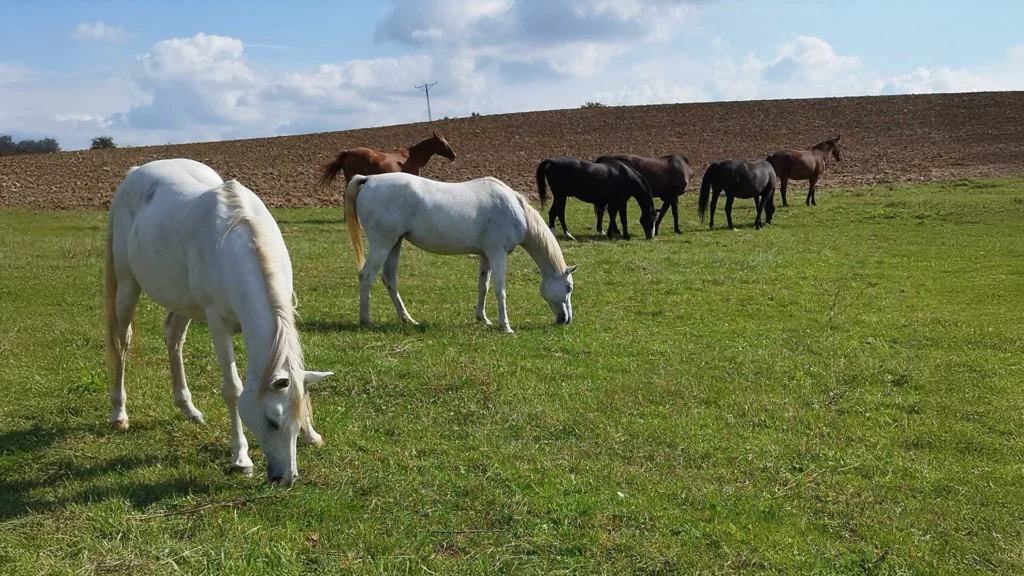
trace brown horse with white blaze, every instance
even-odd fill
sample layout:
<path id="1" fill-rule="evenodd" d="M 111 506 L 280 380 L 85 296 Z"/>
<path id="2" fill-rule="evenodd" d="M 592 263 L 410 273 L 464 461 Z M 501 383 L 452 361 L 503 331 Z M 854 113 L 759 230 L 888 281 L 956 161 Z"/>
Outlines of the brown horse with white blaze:
<path id="1" fill-rule="evenodd" d="M 780 182 L 780 190 L 783 206 L 788 206 L 786 194 L 789 180 L 809 180 L 809 188 L 806 201 L 806 205 L 816 205 L 817 182 L 825 169 L 828 158 L 832 155 L 837 161 L 842 161 L 841 140 L 841 134 L 820 143 L 808 150 L 799 151 L 791 150 L 778 151 L 770 155 L 766 159 L 773 167 Z"/>
<path id="2" fill-rule="evenodd" d="M 370 148 L 362 147 L 342 151 L 335 159 L 323 166 L 320 181 L 320 186 L 327 186 L 335 181 L 339 173 L 344 173 L 347 184 L 357 175 L 371 175 L 396 172 L 403 172 L 420 176 L 420 171 L 435 154 L 454 162 L 457 156 L 447 140 L 435 130 L 432 136 L 408 148 L 403 148 L 391 153 L 381 152 Z"/>

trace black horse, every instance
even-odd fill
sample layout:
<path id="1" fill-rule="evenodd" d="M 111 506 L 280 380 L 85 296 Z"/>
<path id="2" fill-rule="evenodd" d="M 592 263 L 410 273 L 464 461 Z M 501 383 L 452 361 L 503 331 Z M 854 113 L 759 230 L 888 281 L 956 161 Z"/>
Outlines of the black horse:
<path id="1" fill-rule="evenodd" d="M 549 227 L 554 231 L 556 216 L 560 221 L 563 231 L 568 238 L 573 238 L 567 229 L 565 221 L 565 206 L 567 197 L 573 197 L 596 206 L 608 206 L 611 221 L 607 234 L 610 239 L 618 232 L 615 222 L 615 215 L 620 214 L 623 238 L 629 239 L 627 224 L 627 203 L 630 198 L 636 199 L 642 211 L 640 223 L 648 240 L 653 238 L 655 209 L 651 189 L 646 179 L 635 170 L 620 162 L 594 163 L 573 158 L 550 158 L 541 162 L 537 168 L 536 177 L 539 195 L 543 206 L 548 197 L 545 181 L 549 184 L 554 198 L 549 213 Z"/>
<path id="2" fill-rule="evenodd" d="M 685 193 L 686 188 L 693 177 L 693 171 L 686 156 L 670 155 L 651 158 L 627 154 L 612 154 L 599 157 L 595 162 L 602 163 L 619 161 L 638 171 L 649 182 L 654 198 L 660 198 L 663 202 L 655 224 L 655 234 L 661 227 L 661 223 L 667 212 L 671 207 L 674 223 L 674 229 L 677 234 L 681 233 L 678 216 L 678 198 Z M 597 231 L 601 232 L 605 206 L 594 206 L 597 217 Z"/>
<path id="3" fill-rule="evenodd" d="M 757 210 L 755 229 L 762 228 L 761 215 L 763 209 L 766 216 L 766 223 L 770 225 L 775 211 L 774 196 L 776 185 L 776 174 L 771 164 L 764 160 L 753 162 L 747 162 L 736 160 L 726 160 L 711 164 L 705 172 L 698 201 L 698 213 L 702 222 L 711 195 L 711 212 L 709 226 L 714 230 L 714 216 L 718 199 L 723 190 L 727 196 L 725 208 L 729 229 L 734 229 L 731 213 L 734 198 L 754 199 Z"/>

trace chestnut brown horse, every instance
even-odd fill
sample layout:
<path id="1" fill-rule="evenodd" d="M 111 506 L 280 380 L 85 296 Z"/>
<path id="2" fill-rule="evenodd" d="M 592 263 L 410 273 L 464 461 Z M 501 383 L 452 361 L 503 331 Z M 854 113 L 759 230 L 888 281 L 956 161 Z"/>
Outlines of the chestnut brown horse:
<path id="1" fill-rule="evenodd" d="M 685 193 L 686 188 L 693 177 L 693 171 L 686 156 L 670 155 L 652 158 L 626 154 L 609 154 L 597 158 L 597 163 L 620 162 L 634 169 L 648 181 L 654 198 L 660 198 L 663 202 L 655 224 L 655 233 L 660 229 L 661 223 L 667 212 L 671 207 L 675 233 L 680 234 L 678 214 L 678 198 Z M 594 205 L 597 216 L 597 232 L 601 233 L 605 206 Z"/>
<path id="2" fill-rule="evenodd" d="M 838 161 L 842 161 L 842 155 L 840 143 L 841 135 L 835 137 L 820 143 L 808 150 L 800 151 L 787 150 L 776 152 L 765 158 L 773 167 L 780 182 L 780 192 L 783 206 L 788 206 L 786 194 L 789 180 L 810 180 L 806 204 L 816 206 L 816 193 L 818 180 L 825 169 L 828 158 L 832 156 Z"/>
<path id="3" fill-rule="evenodd" d="M 420 171 L 435 153 L 454 162 L 457 156 L 445 138 L 435 131 L 432 136 L 408 148 L 403 148 L 391 153 L 387 153 L 363 147 L 343 151 L 332 161 L 323 166 L 320 185 L 327 186 L 334 182 L 339 173 L 343 172 L 347 183 L 356 175 L 372 175 L 384 173 L 403 172 L 420 176 Z"/>

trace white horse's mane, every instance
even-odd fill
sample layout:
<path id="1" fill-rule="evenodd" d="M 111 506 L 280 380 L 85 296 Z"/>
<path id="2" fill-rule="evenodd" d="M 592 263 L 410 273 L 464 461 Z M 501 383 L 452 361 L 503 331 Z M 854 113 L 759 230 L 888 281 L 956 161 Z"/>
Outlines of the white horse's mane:
<path id="1" fill-rule="evenodd" d="M 513 190 L 523 209 L 527 222 L 527 233 L 523 245 L 532 254 L 544 254 L 559 273 L 563 273 L 567 268 L 562 251 L 555 237 L 545 223 L 543 217 L 536 209 L 532 207 L 523 195 Z M 498 182 L 501 180 L 493 179 Z"/>
<path id="2" fill-rule="evenodd" d="M 229 180 L 216 188 L 217 200 L 228 209 L 231 217 L 222 237 L 222 241 L 231 230 L 244 223 L 248 224 L 253 236 L 253 244 L 265 282 L 269 302 L 276 321 L 275 335 L 259 381 L 259 391 L 260 397 L 270 389 L 277 367 L 285 364 L 290 382 L 289 391 L 295 418 L 302 422 L 307 406 L 305 395 L 302 353 L 295 324 L 295 310 L 291 292 L 286 286 L 277 267 L 270 259 L 271 248 L 267 244 L 268 236 L 273 233 L 266 229 L 266 223 L 261 218 L 254 218 L 247 205 L 247 197 L 251 192 L 235 180 Z"/>

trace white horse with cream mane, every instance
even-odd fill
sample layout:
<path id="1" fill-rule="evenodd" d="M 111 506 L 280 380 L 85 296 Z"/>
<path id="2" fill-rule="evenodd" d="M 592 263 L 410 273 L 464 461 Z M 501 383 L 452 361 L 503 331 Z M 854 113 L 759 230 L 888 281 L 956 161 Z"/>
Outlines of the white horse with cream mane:
<path id="1" fill-rule="evenodd" d="M 255 436 L 266 457 L 268 482 L 290 484 L 297 475 L 296 443 L 301 427 L 304 443 L 320 444 L 322 440 L 313 428 L 306 386 L 332 374 L 305 371 L 294 319 L 291 263 L 280 230 L 264 204 L 253 192 L 234 180 L 224 182 L 213 169 L 189 159 L 158 160 L 130 170 L 111 203 L 107 231 L 106 270 L 107 357 L 112 379 L 110 425 L 121 430 L 128 429 L 124 369 L 137 303 L 143 291 L 169 311 L 163 327 L 169 359 L 174 402 L 189 420 L 203 422 L 202 414 L 194 407 L 184 374 L 182 348 L 190 320 L 207 322 L 223 377 L 221 391 L 231 419 L 232 471 L 250 474 L 253 468 L 242 427 L 243 423 Z M 232 337 L 241 330 L 248 352 L 244 387 L 237 372 Z"/>
<path id="2" fill-rule="evenodd" d="M 512 333 L 506 310 L 506 257 L 521 244 L 539 266 L 542 277 L 540 293 L 550 306 L 558 324 L 569 324 L 572 319 L 571 293 L 573 289 L 572 274 L 579 266 L 567 266 L 558 243 L 540 214 L 519 194 L 495 178 L 483 178 L 461 183 L 443 183 L 404 173 L 353 177 L 345 192 L 345 212 L 351 241 L 360 271 L 360 323 L 370 325 L 369 293 L 379 271 L 383 268 L 382 280 L 402 322 L 416 324 L 406 309 L 398 292 L 397 271 L 403 238 L 423 250 L 440 254 L 471 254 L 480 256 L 477 311 L 477 321 L 490 324 L 485 312 L 485 300 L 492 274 L 497 301 L 499 328 L 506 332 Z M 369 253 L 364 257 L 361 234 L 364 229 L 369 243 Z"/>

